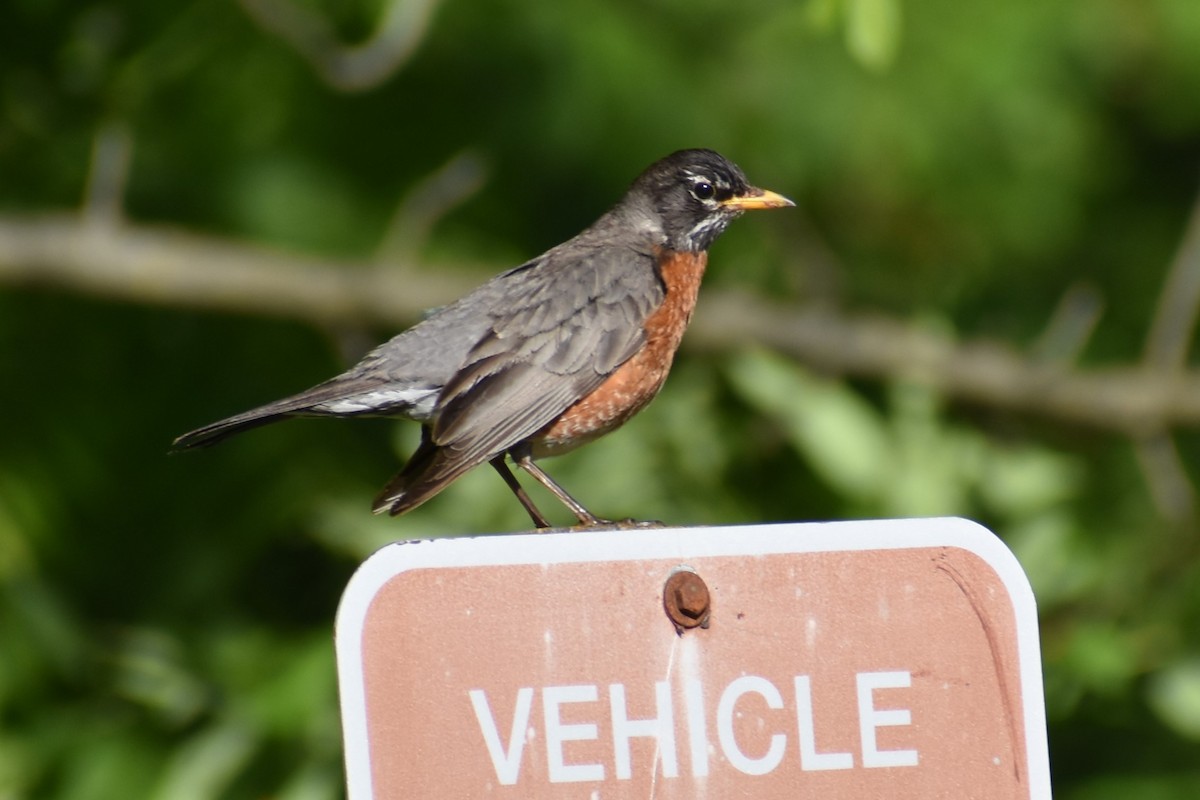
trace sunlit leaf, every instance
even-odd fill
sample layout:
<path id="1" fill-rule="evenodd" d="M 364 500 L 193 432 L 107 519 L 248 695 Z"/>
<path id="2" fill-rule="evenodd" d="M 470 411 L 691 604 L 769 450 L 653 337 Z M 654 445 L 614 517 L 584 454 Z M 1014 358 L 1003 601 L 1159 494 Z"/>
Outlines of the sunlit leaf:
<path id="1" fill-rule="evenodd" d="M 895 59 L 900 45 L 902 24 L 901 0 L 846 0 L 846 24 L 845 32 L 847 48 L 853 57 L 862 65 L 873 70 L 883 70 L 889 67 Z"/>
<path id="2" fill-rule="evenodd" d="M 1161 719 L 1178 733 L 1191 739 L 1200 740 L 1200 658 L 1193 657 L 1170 665 L 1153 675 L 1147 686 L 1147 696 L 1151 706 Z"/>
<path id="3" fill-rule="evenodd" d="M 750 350 L 727 363 L 727 371 L 735 388 L 748 402 L 780 423 L 792 444 L 821 476 L 839 491 L 859 498 L 876 497 L 894 465 L 894 454 L 884 422 L 877 411 L 842 383 L 813 376 L 798 365 L 780 356 L 759 350 Z"/>
<path id="4" fill-rule="evenodd" d="M 229 786 L 239 771 L 253 755 L 253 750 L 260 745 L 255 734 L 234 722 L 207 727 L 180 747 L 168 764 L 162 780 L 151 800 L 215 800 L 227 796 Z"/>

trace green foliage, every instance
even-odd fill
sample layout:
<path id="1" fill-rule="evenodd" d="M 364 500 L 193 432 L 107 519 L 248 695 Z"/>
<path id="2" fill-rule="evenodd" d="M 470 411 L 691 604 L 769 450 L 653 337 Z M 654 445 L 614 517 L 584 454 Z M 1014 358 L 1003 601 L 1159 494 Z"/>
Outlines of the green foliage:
<path id="1" fill-rule="evenodd" d="M 1177 732 L 1191 739 L 1200 740 L 1200 658 L 1191 657 L 1169 665 L 1155 674 L 1148 688 L 1148 699 L 1159 717 Z"/>
<path id="2" fill-rule="evenodd" d="M 123 208 L 130 219 L 345 260 L 372 260 L 407 192 L 459 152 L 479 152 L 489 167 L 482 191 L 436 218 L 426 237 L 406 243 L 421 264 L 479 263 L 497 271 L 570 236 L 610 204 L 640 167 L 680 146 L 715 146 L 741 163 L 753 180 L 798 200 L 796 213 L 740 221 L 713 250 L 708 286 L 769 294 L 780 302 L 887 313 L 965 340 L 989 335 L 1026 350 L 1067 288 L 1084 282 L 1108 301 L 1079 367 L 1100 368 L 1135 361 L 1195 195 L 1200 133 L 1200 8 L 1193 0 L 964 3 L 957 0 L 694 0 L 443 1 L 411 58 L 382 82 L 353 93 L 329 87 L 297 52 L 233 3 L 118 0 L 97 5 L 21 0 L 7 5 L 0 46 L 0 218 L 78 208 L 87 191 L 97 133 L 124 131 L 132 148 Z M 524 529 L 528 521 L 495 476 L 478 469 L 409 517 L 372 517 L 369 499 L 416 442 L 411 424 L 291 422 L 195 455 L 167 457 L 169 440 L 190 427 L 322 380 L 389 331 L 347 330 L 86 298 L 63 286 L 0 286 L 0 403 L 7 424 L 0 455 L 0 798 L 323 798 L 341 796 L 340 745 L 330 631 L 339 593 L 358 562 L 379 545 L 402 538 Z M 1028 571 L 1040 604 L 1055 793 L 1076 800 L 1195 797 L 1200 790 L 1200 537 L 1193 514 L 1161 514 L 1130 443 L 1111 434 L 944 399 L 913 380 L 827 376 L 766 349 L 746 348 L 718 355 L 684 351 L 661 397 L 623 430 L 548 465 L 553 474 L 597 512 L 695 524 L 946 514 L 975 517 L 1000 533 Z M 391 3 L 302 1 L 346 41 L 367 41 Z M 1188 430 L 1176 436 L 1184 477 L 1193 477 L 1200 440 Z M 569 519 L 535 486 L 535 498 L 562 523 Z"/>
<path id="3" fill-rule="evenodd" d="M 1054 510 L 1075 495 L 1078 470 L 1066 456 L 1032 445 L 1016 447 L 999 443 L 945 419 L 930 391 L 913 385 L 892 386 L 886 411 L 878 409 L 844 383 L 812 376 L 793 362 L 765 352 L 742 353 L 730 362 L 728 371 L 735 388 L 761 415 L 778 419 L 795 453 L 842 499 L 852 503 L 856 515 L 875 517 L 996 514 L 1006 531 Z"/>

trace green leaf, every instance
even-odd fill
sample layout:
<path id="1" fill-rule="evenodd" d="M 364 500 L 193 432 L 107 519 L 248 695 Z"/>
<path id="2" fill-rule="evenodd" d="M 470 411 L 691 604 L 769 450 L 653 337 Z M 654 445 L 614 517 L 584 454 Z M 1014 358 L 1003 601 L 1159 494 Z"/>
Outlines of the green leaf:
<path id="1" fill-rule="evenodd" d="M 168 765 L 163 779 L 154 795 L 157 800 L 208 800 L 226 796 L 230 784 L 253 755 L 259 743 L 256 735 L 241 725 L 229 722 L 204 729 L 176 750 Z"/>
<path id="2" fill-rule="evenodd" d="M 991 450 L 980 486 L 981 492 L 991 506 L 1002 513 L 1014 515 L 1025 515 L 1058 505 L 1073 497 L 1077 492 L 1081 477 L 1081 464 L 1047 448 L 1034 447 L 1014 448 L 995 447 Z"/>
<path id="3" fill-rule="evenodd" d="M 1137 671 L 1140 653 L 1132 637 L 1113 623 L 1097 620 L 1080 624 L 1071 632 L 1064 664 L 1084 686 L 1100 694 L 1115 695 L 1130 681 Z"/>
<path id="4" fill-rule="evenodd" d="M 889 388 L 889 422 L 897 456 L 888 477 L 879 512 L 888 516 L 929 516 L 970 514 L 967 495 L 977 476 L 979 463 L 985 456 L 987 443 L 971 432 L 952 427 L 941 418 L 941 397 L 931 389 L 914 383 L 898 382 Z"/>
<path id="5" fill-rule="evenodd" d="M 814 29 L 823 32 L 827 32 L 833 27 L 841 13 L 844 0 L 810 0 L 805 10 L 805 18 Z"/>
<path id="6" fill-rule="evenodd" d="M 1191 739 L 1200 740 L 1200 657 L 1193 657 L 1174 664 L 1152 675 L 1146 690 L 1149 704 L 1162 721 L 1178 733 Z"/>
<path id="7" fill-rule="evenodd" d="M 876 71 L 884 71 L 894 63 L 901 39 L 901 9 L 898 0 L 848 0 L 845 34 L 847 48 L 856 61 L 866 68 Z"/>
<path id="8" fill-rule="evenodd" d="M 762 349 L 744 353 L 729 363 L 728 374 L 735 388 L 747 402 L 778 421 L 783 427 L 789 441 L 823 479 L 839 492 L 858 499 L 873 499 L 877 497 L 894 461 L 892 444 L 880 413 L 855 392 L 840 382 L 813 376 L 791 361 Z"/>

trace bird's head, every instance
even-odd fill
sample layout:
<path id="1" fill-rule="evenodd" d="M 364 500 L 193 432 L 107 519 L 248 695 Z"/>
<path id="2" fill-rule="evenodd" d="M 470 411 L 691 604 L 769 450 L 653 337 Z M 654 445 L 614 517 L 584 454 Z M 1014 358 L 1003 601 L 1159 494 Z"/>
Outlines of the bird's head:
<path id="1" fill-rule="evenodd" d="M 739 167 L 714 151 L 705 149 L 680 150 L 651 165 L 633 182 L 626 200 L 653 215 L 665 238 L 667 247 L 677 250 L 694 252 L 705 251 L 734 219 L 748 210 L 793 206 L 793 202 L 780 194 L 752 186 Z"/>

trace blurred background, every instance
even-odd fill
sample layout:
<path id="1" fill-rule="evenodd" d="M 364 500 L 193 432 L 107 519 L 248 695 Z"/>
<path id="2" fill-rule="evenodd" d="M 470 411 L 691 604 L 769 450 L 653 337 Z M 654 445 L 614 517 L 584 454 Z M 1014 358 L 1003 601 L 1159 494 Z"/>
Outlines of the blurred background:
<path id="1" fill-rule="evenodd" d="M 0 28 L 0 512 L 0 798 L 337 798 L 344 792 L 330 629 L 341 589 L 364 556 L 394 539 L 525 529 L 529 521 L 491 470 L 479 469 L 406 518 L 373 518 L 369 501 L 417 441 L 414 424 L 296 420 L 199 453 L 167 455 L 176 434 L 324 380 L 437 304 L 573 235 L 615 201 L 643 166 L 680 147 L 712 146 L 739 162 L 754 183 L 794 197 L 798 209 L 746 217 L 716 244 L 697 316 L 664 394 L 621 432 L 549 465 L 550 472 L 597 513 L 698 524 L 956 514 L 982 521 L 1005 539 L 1028 571 L 1040 605 L 1055 795 L 1070 800 L 1200 797 L 1200 541 L 1196 505 L 1200 377 L 1191 354 L 1200 284 L 1200 6 L 1193 0 L 756 0 L 564 0 L 198 0 L 194 2 L 11 0 Z"/>

